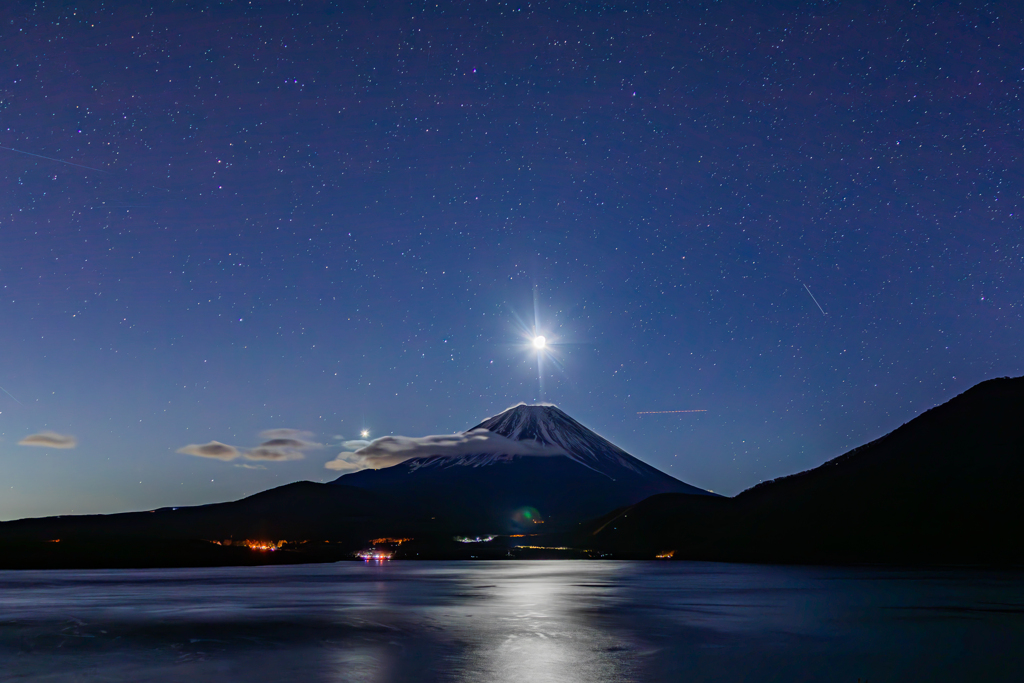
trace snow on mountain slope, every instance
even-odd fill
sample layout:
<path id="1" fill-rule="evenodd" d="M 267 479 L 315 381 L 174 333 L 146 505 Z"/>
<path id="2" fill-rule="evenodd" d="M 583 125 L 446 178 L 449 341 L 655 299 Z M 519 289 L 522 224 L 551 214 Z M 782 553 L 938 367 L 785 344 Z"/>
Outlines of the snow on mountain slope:
<path id="1" fill-rule="evenodd" d="M 520 404 L 487 419 L 462 434 L 411 439 L 404 437 L 385 437 L 381 443 L 356 452 L 367 463 L 386 455 L 392 465 L 399 461 L 403 471 L 409 474 L 419 471 L 463 467 L 477 468 L 539 457 L 564 457 L 585 468 L 606 477 L 613 482 L 644 481 L 656 488 L 689 493 L 715 495 L 684 483 L 639 460 L 584 426 L 553 405 L 532 405 Z"/>
<path id="2" fill-rule="evenodd" d="M 612 477 L 619 467 L 646 476 L 654 474 L 668 476 L 632 456 L 581 424 L 554 405 L 533 405 L 519 404 L 495 416 L 488 418 L 469 431 L 485 429 L 515 441 L 531 440 L 543 445 L 557 446 L 565 450 L 568 457 L 583 465 Z"/>

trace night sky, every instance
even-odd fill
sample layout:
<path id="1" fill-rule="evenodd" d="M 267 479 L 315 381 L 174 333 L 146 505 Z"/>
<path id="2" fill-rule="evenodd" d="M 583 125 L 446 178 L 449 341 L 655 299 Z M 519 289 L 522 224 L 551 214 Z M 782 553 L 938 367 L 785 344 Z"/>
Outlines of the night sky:
<path id="1" fill-rule="evenodd" d="M 456 433 L 517 402 L 549 401 L 634 455 L 694 485 L 731 495 L 766 479 L 809 468 L 879 436 L 987 377 L 1024 374 L 1024 231 L 1022 227 L 1022 8 L 1017 2 L 409 3 L 5 2 L 0 10 L 0 445 L 0 518 L 118 511 L 229 500 L 302 478 L 325 482 L 338 474 L 324 467 L 351 438 Z M 528 345 L 535 328 L 551 342 L 539 383 L 537 355 Z M 179 452 L 212 441 L 228 444 L 217 459 Z"/>

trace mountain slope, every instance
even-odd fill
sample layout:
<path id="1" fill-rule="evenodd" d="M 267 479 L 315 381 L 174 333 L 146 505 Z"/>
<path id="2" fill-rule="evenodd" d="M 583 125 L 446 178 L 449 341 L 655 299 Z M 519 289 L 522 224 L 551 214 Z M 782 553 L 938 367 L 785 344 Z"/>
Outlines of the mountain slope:
<path id="1" fill-rule="evenodd" d="M 712 495 L 706 491 L 681 482 L 632 456 L 597 434 L 582 425 L 555 406 L 520 404 L 482 422 L 470 430 L 485 429 L 515 441 L 532 440 L 542 445 L 551 445 L 561 447 L 571 460 L 603 474 L 614 480 L 636 477 L 662 482 L 674 486 L 681 485 L 680 492 L 702 495 Z"/>
<path id="2" fill-rule="evenodd" d="M 656 496 L 623 513 L 615 524 L 595 530 L 592 540 L 603 547 L 646 553 L 675 549 L 678 556 L 693 558 L 796 562 L 949 562 L 1000 563 L 1024 561 L 1024 551 L 1018 541 L 1024 533 L 1021 504 L 1024 485 L 1024 378 L 1004 378 L 987 381 L 914 419 L 889 434 L 811 470 L 758 485 L 717 506 L 692 497 Z"/>
<path id="3" fill-rule="evenodd" d="M 681 482 L 626 453 L 553 406 L 530 406 L 521 404 L 488 419 L 467 432 L 486 429 L 514 441 L 527 441 L 564 450 L 564 455 L 542 457 L 503 454 L 498 452 L 453 456 L 424 455 L 384 469 L 362 471 L 340 476 L 334 483 L 390 494 L 401 501 L 407 514 L 429 516 L 440 525 L 467 534 L 574 528 L 587 519 L 655 494 L 669 492 L 707 496 L 715 495 Z"/>

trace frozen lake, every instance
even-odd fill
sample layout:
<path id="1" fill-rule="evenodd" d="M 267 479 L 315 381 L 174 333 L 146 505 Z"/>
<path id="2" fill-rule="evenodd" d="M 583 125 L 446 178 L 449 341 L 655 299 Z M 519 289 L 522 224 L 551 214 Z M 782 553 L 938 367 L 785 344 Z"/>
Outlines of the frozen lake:
<path id="1" fill-rule="evenodd" d="M 0 681 L 152 682 L 369 681 L 593 682 L 598 681 L 870 681 L 1024 681 L 1024 574 L 1017 572 L 845 569 L 696 563 L 576 561 L 511 561 L 317 565 L 249 568 L 0 572 Z"/>

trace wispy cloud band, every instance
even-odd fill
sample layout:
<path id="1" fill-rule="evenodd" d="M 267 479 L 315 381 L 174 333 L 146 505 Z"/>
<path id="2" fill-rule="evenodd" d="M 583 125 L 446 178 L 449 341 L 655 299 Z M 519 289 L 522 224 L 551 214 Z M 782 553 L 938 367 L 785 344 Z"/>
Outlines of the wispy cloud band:
<path id="1" fill-rule="evenodd" d="M 18 445 L 42 447 L 61 449 L 70 449 L 77 447 L 77 440 L 74 436 L 68 435 L 64 435 L 48 431 L 29 435 L 18 441 Z"/>

